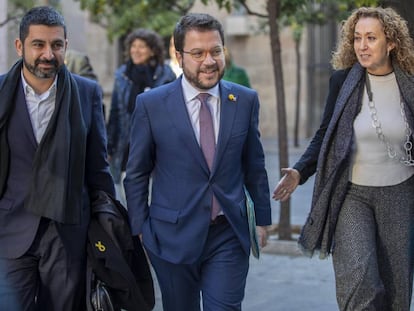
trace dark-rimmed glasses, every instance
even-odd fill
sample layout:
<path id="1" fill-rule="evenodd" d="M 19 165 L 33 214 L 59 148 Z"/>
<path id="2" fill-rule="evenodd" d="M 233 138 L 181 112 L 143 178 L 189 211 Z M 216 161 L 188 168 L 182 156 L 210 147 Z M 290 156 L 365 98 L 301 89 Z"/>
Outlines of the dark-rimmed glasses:
<path id="1" fill-rule="evenodd" d="M 209 50 L 194 49 L 190 51 L 182 51 L 182 53 L 189 54 L 192 58 L 193 60 L 199 62 L 203 62 L 206 58 L 208 53 L 209 54 L 210 54 L 212 58 L 216 60 L 222 57 L 223 55 L 224 48 L 222 47 L 216 47 L 212 49 L 208 51 Z"/>

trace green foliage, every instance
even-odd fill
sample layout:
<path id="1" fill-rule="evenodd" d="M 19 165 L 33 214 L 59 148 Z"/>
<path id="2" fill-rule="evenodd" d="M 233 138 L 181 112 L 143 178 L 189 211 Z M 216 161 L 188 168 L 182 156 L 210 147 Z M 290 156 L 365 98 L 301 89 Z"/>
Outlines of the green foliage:
<path id="1" fill-rule="evenodd" d="M 334 13 L 331 17 L 338 20 L 342 20 L 347 18 L 350 14 L 353 9 L 358 8 L 364 6 L 375 6 L 379 5 L 380 1 L 378 0 L 318 0 L 322 3 L 324 3 L 331 8 L 332 8 L 332 12 Z"/>
<path id="2" fill-rule="evenodd" d="M 323 25 L 329 20 L 336 20 L 340 21 L 348 17 L 352 10 L 355 8 L 363 6 L 374 6 L 378 5 L 378 0 L 281 0 L 282 2 L 280 23 L 284 26 L 288 26 L 292 28 L 293 34 L 295 40 L 300 40 L 303 29 L 306 24 L 314 24 Z"/>
<path id="3" fill-rule="evenodd" d="M 295 39 L 301 37 L 300 31 L 302 32 L 306 24 L 316 24 L 323 25 L 329 20 L 341 20 L 346 18 L 354 8 L 362 6 L 373 6 L 378 5 L 379 0 L 272 0 L 275 1 L 280 1 L 280 19 L 278 22 L 283 26 L 288 26 L 293 27 Z M 266 32 L 266 30 L 268 23 L 267 17 L 255 12 L 250 11 L 247 0 L 200 0 L 204 5 L 215 4 L 217 5 L 219 9 L 225 9 L 230 13 L 234 7 L 235 8 L 242 6 L 246 8 L 248 14 L 262 17 L 259 21 L 259 28 Z"/>
<path id="4" fill-rule="evenodd" d="M 356 8 L 364 6 L 376 6 L 378 5 L 378 1 L 376 0 L 352 0 L 354 1 L 349 0 L 346 2 L 349 2 L 350 6 L 354 6 Z"/>
<path id="5" fill-rule="evenodd" d="M 31 0 L 15 0 L 13 1 L 9 1 L 13 6 L 14 8 L 19 9 L 17 8 L 24 9 L 32 8 L 35 3 L 35 1 Z"/>
<path id="6" fill-rule="evenodd" d="M 110 42 L 115 38 L 124 36 L 133 29 L 141 27 L 153 29 L 165 37 L 170 35 L 177 20 L 192 8 L 196 0 L 73 0 L 80 3 L 81 9 L 89 12 L 92 20 L 105 28 Z M 281 2 L 281 21 L 282 25 L 294 27 L 295 36 L 300 36 L 298 32 L 302 31 L 305 24 L 310 23 L 323 24 L 330 18 L 345 19 L 352 9 L 356 7 L 377 5 L 379 0 L 272 0 Z M 248 10 L 248 0 L 199 0 L 205 5 L 214 4 L 230 13 L 234 8 L 245 7 L 249 14 L 259 16 L 259 24 L 264 25 L 269 24 L 265 17 Z M 11 8 L 6 21 L 0 21 L 0 27 L 10 21 L 19 19 L 27 10 L 35 5 L 44 2 L 40 0 L 8 0 Z M 58 6 L 59 0 L 48 0 L 49 4 Z"/>
<path id="7" fill-rule="evenodd" d="M 60 5 L 59 0 L 47 0 L 49 1 L 41 0 L 8 0 L 8 11 L 6 20 L 2 21 L 0 19 L 0 28 L 10 22 L 19 22 L 23 16 L 28 10 L 37 5 L 43 5 L 47 4 L 52 6 L 59 10 L 61 9 Z"/>
<path id="8" fill-rule="evenodd" d="M 12 21 L 16 21 L 17 22 L 24 14 L 29 9 L 34 6 L 35 2 L 36 1 L 30 0 L 16 0 L 12 1 L 9 1 L 9 4 L 7 16 L 6 20 L 0 20 L 0 27 L 1 27 L 8 23 Z"/>
<path id="9" fill-rule="evenodd" d="M 133 29 L 142 27 L 152 29 L 161 35 L 166 37 L 171 35 L 174 25 L 181 15 L 186 14 L 194 4 L 195 0 L 178 0 L 174 1 L 166 0 L 142 0 L 138 1 L 134 0 L 76 0 L 80 2 L 81 9 L 89 11 L 94 21 L 107 29 L 108 38 L 112 41 L 116 37 L 123 37 Z"/>
<path id="10" fill-rule="evenodd" d="M 201 0 L 201 2 L 205 5 L 216 3 L 220 10 L 224 8 L 227 12 L 231 12 L 233 6 L 237 5 L 237 1 L 227 0 Z"/>

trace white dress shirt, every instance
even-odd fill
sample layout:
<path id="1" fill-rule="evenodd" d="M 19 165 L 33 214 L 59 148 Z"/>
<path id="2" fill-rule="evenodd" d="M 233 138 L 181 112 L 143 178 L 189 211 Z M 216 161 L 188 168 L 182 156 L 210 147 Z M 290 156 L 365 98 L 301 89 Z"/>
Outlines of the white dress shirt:
<path id="1" fill-rule="evenodd" d="M 194 88 L 187 80 L 183 74 L 182 79 L 182 85 L 184 97 L 187 109 L 194 131 L 197 140 L 200 144 L 199 114 L 201 104 L 200 101 L 196 98 L 199 93 L 207 93 L 211 95 L 209 98 L 207 103 L 209 107 L 212 117 L 215 136 L 215 141 L 217 145 L 219 129 L 220 119 L 220 105 L 219 88 L 218 84 L 212 88 L 208 90 L 201 92 Z"/>
<path id="2" fill-rule="evenodd" d="M 25 94 L 26 102 L 33 130 L 37 143 L 41 143 L 40 142 L 45 132 L 55 108 L 55 104 L 57 84 L 57 75 L 54 81 L 50 88 L 45 92 L 41 94 L 37 94 L 33 89 L 26 81 L 22 73 L 21 74 L 24 92 Z"/>

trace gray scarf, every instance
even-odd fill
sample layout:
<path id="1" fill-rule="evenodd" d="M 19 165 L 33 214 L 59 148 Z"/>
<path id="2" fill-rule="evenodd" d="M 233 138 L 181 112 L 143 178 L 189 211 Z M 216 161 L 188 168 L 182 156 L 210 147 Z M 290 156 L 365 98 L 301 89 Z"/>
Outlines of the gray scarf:
<path id="1" fill-rule="evenodd" d="M 25 202 L 25 209 L 33 214 L 51 219 L 64 224 L 79 224 L 82 205 L 82 190 L 84 182 L 86 143 L 86 129 L 82 115 L 77 84 L 64 65 L 58 72 L 56 102 L 55 109 L 44 135 L 36 151 L 33 162 L 33 170 L 28 193 Z M 10 157 L 7 136 L 8 121 L 14 102 L 14 96 L 20 80 L 22 65 L 22 60 L 19 60 L 7 74 L 0 87 L 0 140 L 1 147 L 0 160 L 0 196 L 4 193 L 7 182 Z"/>

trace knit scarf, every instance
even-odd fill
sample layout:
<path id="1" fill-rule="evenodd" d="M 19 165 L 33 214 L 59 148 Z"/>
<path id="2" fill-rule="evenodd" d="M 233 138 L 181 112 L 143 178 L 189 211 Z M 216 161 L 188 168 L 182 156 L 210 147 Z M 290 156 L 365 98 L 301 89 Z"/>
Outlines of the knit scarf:
<path id="1" fill-rule="evenodd" d="M 125 74 L 132 82 L 130 95 L 128 105 L 128 113 L 132 114 L 135 107 L 136 96 L 141 93 L 145 91 L 146 88 L 152 88 L 154 84 L 154 77 L 155 67 L 149 64 L 141 64 L 135 65 L 130 59 L 127 63 Z"/>
<path id="2" fill-rule="evenodd" d="M 77 84 L 64 65 L 58 73 L 56 101 L 55 108 L 44 135 L 34 155 L 32 176 L 30 182 L 29 191 L 25 200 L 25 209 L 33 214 L 51 219 L 64 224 L 79 224 L 82 205 L 82 190 L 84 182 L 86 145 L 86 128 L 83 120 Z M 4 193 L 7 182 L 10 157 L 10 151 L 7 139 L 7 126 L 14 102 L 14 96 L 20 80 L 23 60 L 19 60 L 6 75 L 0 87 L 0 142 L 1 146 L 0 161 L 0 196 Z"/>
<path id="3" fill-rule="evenodd" d="M 319 155 L 312 202 L 313 221 L 308 220 L 302 229 L 301 235 L 299 239 L 299 245 L 305 253 L 311 256 L 314 251 L 318 251 L 321 258 L 325 257 L 330 253 L 337 219 L 345 196 L 349 178 L 349 170 L 348 172 L 353 141 L 353 122 L 361 107 L 361 96 L 363 89 L 364 77 L 365 69 L 357 63 L 353 66 L 343 84 L 337 99 L 331 120 L 323 141 Z"/>

